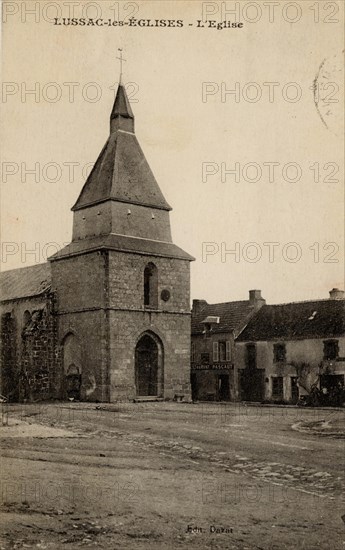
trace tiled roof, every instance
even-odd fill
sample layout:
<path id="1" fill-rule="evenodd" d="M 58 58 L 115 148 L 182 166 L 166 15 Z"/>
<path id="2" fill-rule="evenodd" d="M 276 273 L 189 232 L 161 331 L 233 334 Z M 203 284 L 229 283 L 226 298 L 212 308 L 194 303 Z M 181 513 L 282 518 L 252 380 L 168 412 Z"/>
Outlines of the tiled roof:
<path id="1" fill-rule="evenodd" d="M 192 313 L 192 334 L 202 334 L 206 326 L 203 323 L 206 317 L 219 317 L 219 324 L 212 324 L 212 333 L 221 333 L 234 331 L 238 332 L 243 327 L 254 312 L 254 306 L 248 301 L 235 301 L 233 302 L 229 302 L 213 304 L 208 304 L 207 301 L 197 313 Z"/>
<path id="2" fill-rule="evenodd" d="M 128 203 L 142 205 L 165 210 L 172 210 L 165 199 L 151 170 L 137 139 L 134 133 L 118 129 L 116 131 L 112 131 L 95 164 L 72 210 L 77 210 L 87 206 L 108 200 L 115 200 Z M 126 118 L 134 118 L 124 87 L 120 86 L 118 90 L 111 118 L 122 116 Z"/>
<path id="3" fill-rule="evenodd" d="M 261 341 L 265 340 L 324 337 L 324 338 L 340 336 L 345 334 L 345 300 L 329 300 L 308 301 L 276 305 L 265 305 L 259 311 L 251 320 L 237 339 L 239 341 Z"/>
<path id="4" fill-rule="evenodd" d="M 45 263 L 32 266 L 0 272 L 0 301 L 10 300 L 40 295 L 50 289 L 51 281 L 51 272 L 49 263 Z"/>
<path id="5" fill-rule="evenodd" d="M 52 256 L 49 260 L 53 260 L 72 255 L 77 255 L 95 250 L 115 250 L 125 252 L 129 252 L 147 255 L 181 259 L 192 261 L 194 258 L 173 243 L 170 243 L 120 235 L 110 234 L 110 235 L 95 237 L 78 241 L 74 241 L 70 244 Z"/>

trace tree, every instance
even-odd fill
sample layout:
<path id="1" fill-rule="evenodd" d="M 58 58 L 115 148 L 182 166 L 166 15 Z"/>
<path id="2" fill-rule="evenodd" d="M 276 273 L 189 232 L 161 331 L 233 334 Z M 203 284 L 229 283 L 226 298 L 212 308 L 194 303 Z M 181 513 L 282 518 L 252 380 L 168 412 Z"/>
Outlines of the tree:
<path id="1" fill-rule="evenodd" d="M 317 369 L 306 362 L 293 362 L 292 365 L 296 370 L 297 378 L 297 384 L 301 387 L 309 394 L 315 389 L 319 382 L 319 369 Z"/>

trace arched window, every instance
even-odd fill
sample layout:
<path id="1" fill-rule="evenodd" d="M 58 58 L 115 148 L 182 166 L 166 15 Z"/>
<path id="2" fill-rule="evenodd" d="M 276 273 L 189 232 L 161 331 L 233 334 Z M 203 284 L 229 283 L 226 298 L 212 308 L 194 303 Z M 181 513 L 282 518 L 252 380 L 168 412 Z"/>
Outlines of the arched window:
<path id="1" fill-rule="evenodd" d="M 145 268 L 144 273 L 144 306 L 148 307 L 157 308 L 158 306 L 158 272 L 157 268 L 153 263 L 149 263 Z"/>

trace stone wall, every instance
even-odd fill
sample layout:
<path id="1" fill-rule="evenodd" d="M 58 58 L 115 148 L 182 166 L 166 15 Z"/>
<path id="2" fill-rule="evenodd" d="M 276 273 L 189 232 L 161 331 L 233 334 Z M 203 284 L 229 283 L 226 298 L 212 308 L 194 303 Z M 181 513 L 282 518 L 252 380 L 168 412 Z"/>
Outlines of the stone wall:
<path id="1" fill-rule="evenodd" d="M 137 205 L 112 201 L 108 201 L 80 210 L 74 211 L 73 236 L 73 241 L 86 238 L 112 233 L 162 241 L 171 242 L 171 234 L 169 216 L 169 212 L 164 210 Z"/>
<path id="2" fill-rule="evenodd" d="M 17 401 L 19 396 L 19 374 L 20 370 L 18 362 L 17 333 L 18 328 L 16 318 L 11 311 L 2 313 L 1 318 L 1 382 L 0 393 L 10 401 Z"/>
<path id="3" fill-rule="evenodd" d="M 60 260 L 51 262 L 52 280 L 52 290 L 56 292 L 57 300 L 57 311 L 59 314 L 84 310 L 99 309 L 105 306 L 105 294 L 106 274 L 107 254 L 103 252 L 97 251 L 78 256 L 65 258 Z"/>
<path id="4" fill-rule="evenodd" d="M 109 401 L 108 362 L 109 342 L 107 324 L 108 314 L 106 308 L 107 302 L 108 256 L 106 252 L 95 251 L 82 255 L 66 258 L 52 262 L 52 287 L 57 293 L 58 341 L 62 352 L 64 378 L 62 390 L 62 397 L 66 398 L 66 378 L 72 358 L 66 355 L 65 345 L 69 336 L 73 335 L 76 341 L 75 361 L 77 368 L 80 368 L 81 378 L 80 396 L 82 400 L 101 401 Z"/>
<path id="5" fill-rule="evenodd" d="M 60 398 L 61 374 L 61 361 L 60 352 L 57 342 L 57 335 L 56 318 L 53 311 L 54 305 L 52 297 L 49 297 L 44 308 L 32 311 L 31 317 L 22 330 L 21 366 L 20 387 L 20 400 L 46 400 Z"/>
<path id="6" fill-rule="evenodd" d="M 144 309 L 144 271 L 148 263 L 152 263 L 157 267 L 158 273 L 158 305 L 157 310 L 161 311 L 190 313 L 190 262 L 176 259 L 150 256 L 130 253 L 125 253 L 109 251 L 109 307 L 127 309 Z M 169 301 L 164 301 L 161 296 L 162 290 L 169 290 L 170 296 Z"/>
<path id="7" fill-rule="evenodd" d="M 95 401 L 113 401 L 135 398 L 135 349 L 140 336 L 146 331 L 154 333 L 162 343 L 164 355 L 164 383 L 163 396 L 171 400 L 178 392 L 190 399 L 190 285 L 188 261 L 129 253 L 97 251 L 52 262 L 52 285 L 57 294 L 58 340 L 63 352 L 65 339 L 71 334 L 78 340 L 81 353 L 81 399 Z M 158 270 L 157 303 L 155 309 L 144 306 L 144 269 L 151 261 Z M 170 293 L 169 300 L 162 299 L 162 289 Z"/>
<path id="8" fill-rule="evenodd" d="M 108 313 L 103 309 L 98 310 L 89 310 L 80 312 L 58 313 L 58 337 L 61 348 L 61 352 L 63 363 L 62 370 L 64 374 L 64 378 L 62 390 L 62 398 L 66 398 L 66 377 L 71 364 L 75 364 L 81 375 L 80 399 L 84 401 L 109 401 L 108 362 L 109 364 L 108 352 L 109 348 L 107 332 L 107 321 Z M 71 335 L 75 338 L 74 358 L 70 348 L 66 354 L 65 347 Z"/>
<path id="9" fill-rule="evenodd" d="M 185 400 L 189 400 L 191 396 L 190 385 L 190 316 L 181 314 L 170 315 L 165 313 L 155 312 L 140 312 L 118 311 L 112 310 L 110 314 L 110 395 L 111 401 L 132 399 L 136 396 L 135 379 L 135 347 L 143 333 L 153 333 L 162 342 L 164 360 L 163 365 L 163 398 L 168 399 L 174 399 L 175 395 L 182 394 Z"/>
<path id="10" fill-rule="evenodd" d="M 60 354 L 57 342 L 57 323 L 54 310 L 54 297 L 51 293 L 38 296 L 10 301 L 1 304 L 1 393 L 11 401 L 36 400 L 52 399 L 59 397 L 61 367 Z"/>

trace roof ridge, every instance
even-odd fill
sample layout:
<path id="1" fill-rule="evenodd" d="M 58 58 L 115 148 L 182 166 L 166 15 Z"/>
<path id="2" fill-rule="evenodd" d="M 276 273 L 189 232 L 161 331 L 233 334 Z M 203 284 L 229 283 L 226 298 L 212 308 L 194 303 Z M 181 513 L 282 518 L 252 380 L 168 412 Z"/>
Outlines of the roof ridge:
<path id="1" fill-rule="evenodd" d="M 233 300 L 235 301 L 220 302 L 209 304 L 211 303 L 206 303 L 204 307 L 210 306 L 214 306 L 230 304 L 243 303 L 250 303 L 250 300 Z"/>
<path id="2" fill-rule="evenodd" d="M 305 300 L 289 302 L 285 302 L 276 304 L 266 304 L 262 307 L 278 307 L 288 305 L 292 305 L 321 302 L 331 302 L 329 303 L 340 302 L 345 301 L 345 298 L 332 299 L 330 298 L 321 298 L 323 299 Z"/>
<path id="3" fill-rule="evenodd" d="M 266 341 L 278 339 L 313 338 L 335 337 L 344 334 L 345 329 L 343 312 L 345 303 L 345 300 L 320 299 L 263 306 L 259 311 L 250 321 L 238 337 L 238 341 Z"/>

